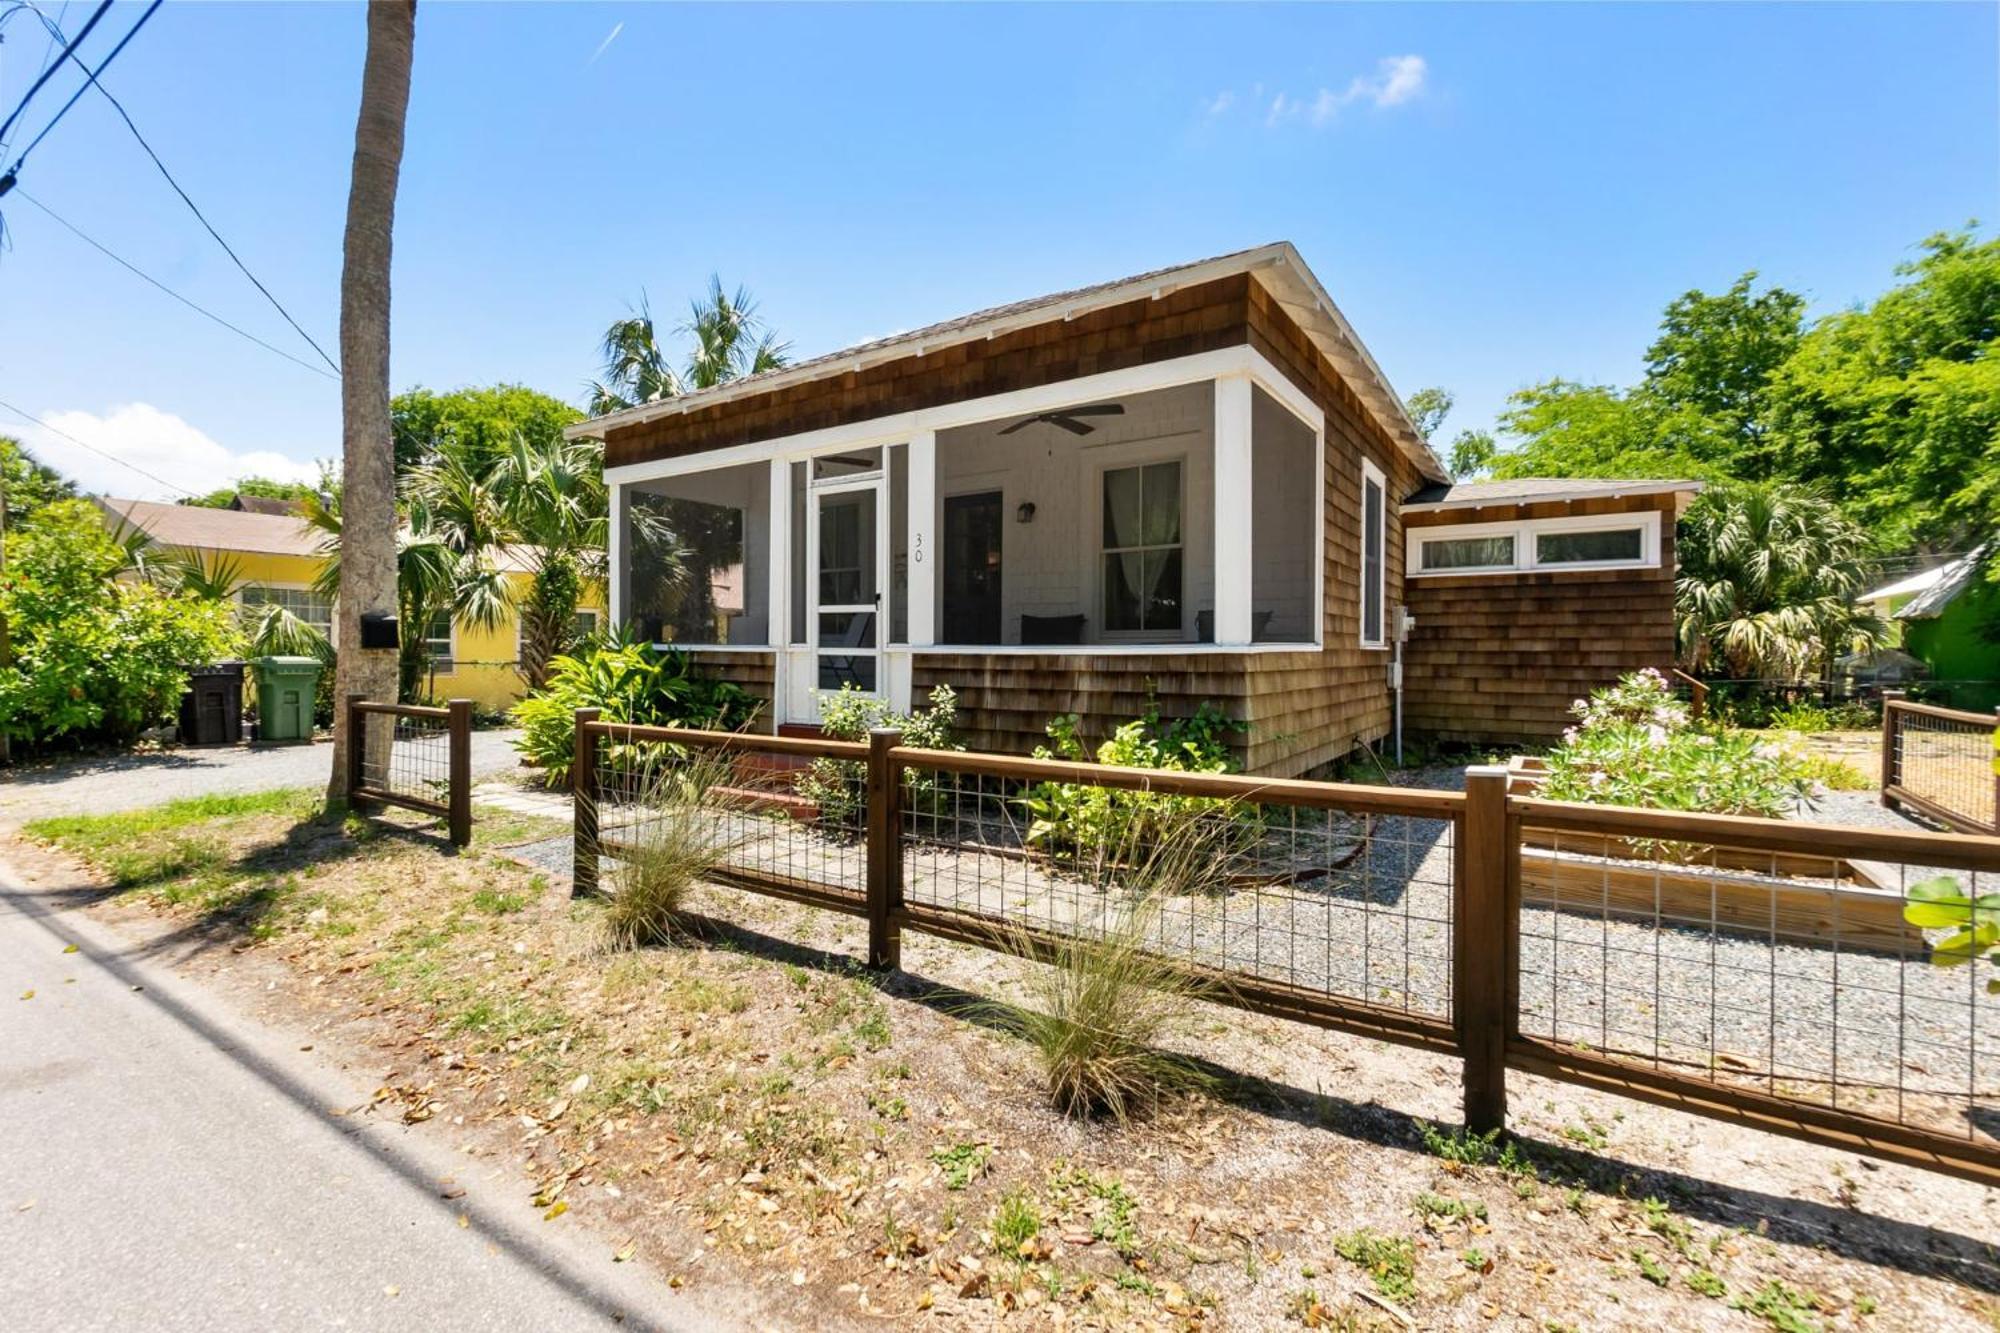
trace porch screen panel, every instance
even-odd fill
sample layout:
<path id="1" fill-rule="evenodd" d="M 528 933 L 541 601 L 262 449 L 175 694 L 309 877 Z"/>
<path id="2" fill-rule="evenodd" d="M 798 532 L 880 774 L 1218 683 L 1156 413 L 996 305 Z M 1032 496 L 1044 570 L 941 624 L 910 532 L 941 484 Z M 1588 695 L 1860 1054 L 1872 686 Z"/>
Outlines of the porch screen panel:
<path id="1" fill-rule="evenodd" d="M 1103 613 L 1105 630 L 1112 633 L 1177 633 L 1183 626 L 1183 580 L 1182 467 L 1178 460 L 1105 471 L 1103 478 Z"/>
<path id="2" fill-rule="evenodd" d="M 639 634 L 656 642 L 707 645 L 728 644 L 730 620 L 746 611 L 745 514 L 743 508 L 636 491 L 631 498 L 631 517 L 627 545 L 631 575 L 626 610 Z"/>

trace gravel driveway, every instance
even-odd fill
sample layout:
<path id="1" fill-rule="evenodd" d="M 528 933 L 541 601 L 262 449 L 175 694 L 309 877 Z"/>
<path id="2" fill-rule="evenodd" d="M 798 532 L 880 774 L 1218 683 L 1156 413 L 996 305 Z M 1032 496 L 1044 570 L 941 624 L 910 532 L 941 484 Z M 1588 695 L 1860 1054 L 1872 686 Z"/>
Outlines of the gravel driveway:
<path id="1" fill-rule="evenodd" d="M 332 745 L 324 741 L 308 745 L 240 746 L 178 749 L 60 761 L 0 771 L 0 826 L 16 825 L 46 816 L 114 811 L 156 804 L 183 797 L 251 792 L 324 784 L 330 772 Z M 474 731 L 472 738 L 473 777 L 514 770 L 519 760 L 512 743 L 519 733 L 516 729 Z"/>

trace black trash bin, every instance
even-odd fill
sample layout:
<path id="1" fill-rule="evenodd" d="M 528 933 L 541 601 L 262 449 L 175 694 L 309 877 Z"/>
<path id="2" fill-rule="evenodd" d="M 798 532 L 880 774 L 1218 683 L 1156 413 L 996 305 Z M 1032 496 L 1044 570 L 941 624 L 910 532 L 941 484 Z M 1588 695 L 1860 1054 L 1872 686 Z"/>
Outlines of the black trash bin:
<path id="1" fill-rule="evenodd" d="M 189 668 L 189 684 L 180 702 L 179 726 L 182 743 L 193 746 L 231 744 L 240 740 L 242 728 L 241 714 L 244 685 L 244 662 L 230 661 Z"/>

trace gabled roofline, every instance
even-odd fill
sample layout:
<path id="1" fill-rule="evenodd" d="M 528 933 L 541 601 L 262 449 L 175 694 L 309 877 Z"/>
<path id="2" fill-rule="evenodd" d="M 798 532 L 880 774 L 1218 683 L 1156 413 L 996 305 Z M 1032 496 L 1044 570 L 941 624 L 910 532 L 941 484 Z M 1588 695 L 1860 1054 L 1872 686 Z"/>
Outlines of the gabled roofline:
<path id="1" fill-rule="evenodd" d="M 1158 299 L 1180 289 L 1246 273 L 1260 281 L 1291 318 L 1298 322 L 1383 428 L 1431 480 L 1449 481 L 1449 472 L 1419 432 L 1387 378 L 1295 247 L 1287 240 L 1101 286 L 997 308 L 988 317 L 946 322 L 691 393 L 612 412 L 565 428 L 565 438 L 600 438 L 607 432 L 697 410 L 961 344 L 991 338 L 1141 299 Z"/>

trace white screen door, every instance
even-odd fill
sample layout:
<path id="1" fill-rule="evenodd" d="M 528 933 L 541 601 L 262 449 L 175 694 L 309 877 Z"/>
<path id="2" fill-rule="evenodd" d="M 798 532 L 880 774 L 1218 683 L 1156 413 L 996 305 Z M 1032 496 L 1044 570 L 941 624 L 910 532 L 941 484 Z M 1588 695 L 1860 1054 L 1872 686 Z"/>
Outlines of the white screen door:
<path id="1" fill-rule="evenodd" d="M 880 627 L 888 531 L 884 521 L 886 479 L 879 471 L 868 477 L 813 483 L 807 514 L 809 624 L 813 645 L 814 690 L 836 691 L 847 685 L 877 696 L 881 693 Z"/>

